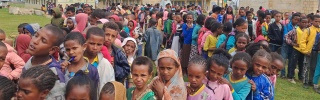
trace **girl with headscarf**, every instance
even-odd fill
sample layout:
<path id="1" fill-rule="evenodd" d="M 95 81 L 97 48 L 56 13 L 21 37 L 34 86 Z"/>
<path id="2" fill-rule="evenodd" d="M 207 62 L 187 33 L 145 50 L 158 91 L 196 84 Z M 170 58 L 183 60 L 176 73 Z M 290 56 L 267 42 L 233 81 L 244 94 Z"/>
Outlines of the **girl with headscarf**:
<path id="1" fill-rule="evenodd" d="M 154 77 L 150 84 L 152 90 L 153 90 L 157 97 L 157 99 L 168 100 L 186 100 L 187 98 L 187 90 L 185 86 L 183 78 L 182 73 L 180 62 L 178 59 L 178 55 L 173 50 L 169 49 L 162 51 L 159 54 L 156 62 L 157 66 L 157 72 L 159 72 L 158 76 Z M 167 69 L 171 69 L 172 70 L 167 70 Z"/>
<path id="2" fill-rule="evenodd" d="M 122 83 L 115 81 L 111 81 L 113 82 L 109 82 L 104 85 L 100 93 L 99 100 L 107 100 L 111 98 L 113 98 L 113 100 L 127 100 L 126 95 L 126 89 L 123 85 Z"/>
<path id="3" fill-rule="evenodd" d="M 138 51 L 138 46 L 136 40 L 134 38 L 128 37 L 129 38 L 125 38 L 121 45 L 121 47 L 122 47 L 125 54 L 126 54 L 127 60 L 130 66 L 131 66 L 134 59 L 135 59 L 136 55 L 135 56 L 137 49 Z M 127 83 L 126 87 L 128 88 L 133 86 L 133 82 L 131 72 L 127 79 L 127 82 L 124 83 Z"/>
<path id="4" fill-rule="evenodd" d="M 75 18 L 77 24 L 76 27 L 71 31 L 74 32 L 78 32 L 82 33 L 86 27 L 88 22 L 88 15 L 84 13 L 80 13 L 76 15 Z"/>
<path id="5" fill-rule="evenodd" d="M 28 61 L 31 56 L 31 55 L 25 52 L 26 50 L 27 49 L 28 49 L 30 41 L 31 41 L 31 37 L 29 35 L 25 34 L 19 34 L 16 39 L 16 45 L 15 49 L 17 50 L 17 54 L 26 62 Z"/>
<path id="6" fill-rule="evenodd" d="M 130 32 L 129 32 L 131 37 L 133 38 L 137 38 L 138 34 L 136 33 L 135 32 L 137 26 L 137 22 L 134 20 L 130 20 L 128 23 L 128 27 Z"/>

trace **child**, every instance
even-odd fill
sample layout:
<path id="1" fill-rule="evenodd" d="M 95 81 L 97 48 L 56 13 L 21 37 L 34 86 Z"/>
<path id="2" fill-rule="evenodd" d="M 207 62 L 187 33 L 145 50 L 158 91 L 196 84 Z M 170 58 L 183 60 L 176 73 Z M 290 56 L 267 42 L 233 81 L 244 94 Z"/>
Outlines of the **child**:
<path id="1" fill-rule="evenodd" d="M 18 28 L 18 33 L 20 34 L 24 34 L 24 32 L 23 28 L 27 25 L 29 24 L 27 23 L 23 23 L 19 25 Z"/>
<path id="2" fill-rule="evenodd" d="M 135 87 L 132 87 L 128 89 L 126 93 L 127 99 L 128 100 L 136 99 L 139 100 L 156 100 L 155 95 L 152 90 L 148 87 L 148 82 L 151 77 L 152 77 L 153 65 L 153 61 L 151 61 L 151 59 L 147 57 L 139 56 L 141 57 L 137 57 L 133 62 L 131 66 L 133 83 L 135 84 Z"/>
<path id="3" fill-rule="evenodd" d="M 220 100 L 224 99 L 225 100 L 233 100 L 232 96 L 232 92 L 234 92 L 235 91 L 231 87 L 226 84 L 219 84 L 218 81 L 222 79 L 223 79 L 223 75 L 226 74 L 229 66 L 229 61 L 230 55 L 225 51 L 221 49 L 217 49 L 213 55 L 207 62 L 207 67 L 208 71 L 207 78 L 205 78 L 202 82 L 212 91 L 214 95 L 213 96 L 214 99 Z"/>
<path id="4" fill-rule="evenodd" d="M 209 34 L 205 41 L 204 45 L 203 50 L 209 54 L 205 57 L 203 58 L 207 58 L 212 56 L 213 54 L 213 53 L 217 47 L 216 46 L 218 39 L 217 41 L 217 37 L 222 33 L 222 28 L 223 28 L 222 24 L 218 22 L 213 22 L 215 23 L 211 23 L 211 26 L 214 26 L 210 29 L 208 30 L 211 30 L 207 32 L 209 32 Z"/>
<path id="5" fill-rule="evenodd" d="M 198 35 L 200 34 L 198 34 L 200 30 L 200 28 L 204 25 L 204 21 L 206 16 L 202 14 L 200 16 L 199 14 L 197 21 L 196 21 L 197 23 L 194 28 L 192 34 L 192 39 L 191 50 L 189 59 L 191 59 L 195 56 L 199 54 L 198 51 L 198 42 L 197 44 L 198 40 Z"/>
<path id="6" fill-rule="evenodd" d="M 0 68 L 0 75 L 4 76 L 11 80 L 18 80 L 22 71 L 23 67 L 25 64 L 25 63 L 21 57 L 18 56 L 13 47 L 6 43 L 4 43 L 5 39 L 1 41 L 1 45 L 3 43 L 5 46 L 7 50 L 6 53 L 4 50 L 3 54 L 6 54 L 6 57 L 5 57 L 3 66 L 0 66 L 3 68 Z M 0 28 L 0 36 L 3 35 L 4 35 L 5 38 L 5 33 Z"/>
<path id="7" fill-rule="evenodd" d="M 16 91 L 17 93 L 17 88 L 16 84 L 12 81 L 6 78 L 7 77 L 0 76 L 0 83 L 1 81 L 0 86 L 0 99 L 3 100 L 11 100 L 12 98 L 13 96 L 14 98 Z"/>
<path id="8" fill-rule="evenodd" d="M 223 23 L 229 22 L 233 24 L 234 20 L 233 9 L 231 6 L 228 6 L 227 9 L 226 14 L 224 14 L 223 19 Z"/>
<path id="9" fill-rule="evenodd" d="M 66 10 L 66 17 L 68 18 L 76 16 L 75 15 L 75 8 L 73 7 L 68 7 Z M 67 19 L 65 19 L 64 22 L 63 26 L 67 26 Z"/>
<path id="10" fill-rule="evenodd" d="M 235 28 L 235 30 L 229 34 L 228 34 L 225 45 L 226 50 L 230 50 L 231 48 L 235 46 L 235 37 L 237 33 L 242 33 L 246 32 L 247 28 L 248 28 L 248 24 L 247 24 L 245 19 L 241 18 L 238 18 L 233 25 L 233 28 Z"/>
<path id="11" fill-rule="evenodd" d="M 229 50 L 229 54 L 232 56 L 233 56 L 238 52 L 243 52 L 245 51 L 245 47 L 246 47 L 250 40 L 248 35 L 245 33 L 239 33 L 237 34 L 235 40 L 236 38 L 236 43 L 235 47 L 234 47 Z"/>
<path id="12" fill-rule="evenodd" d="M 271 64 L 272 58 L 270 54 L 266 51 L 262 49 L 260 49 L 253 55 L 252 59 L 252 63 L 253 67 L 248 70 L 246 74 L 246 76 L 250 79 L 249 83 L 253 86 L 251 86 L 251 90 L 249 94 L 246 99 L 249 100 L 255 100 L 268 99 L 273 100 L 274 96 L 274 88 L 267 75 L 264 74 L 269 68 Z"/>
<path id="13" fill-rule="evenodd" d="M 275 22 L 269 25 L 268 33 L 267 35 L 270 40 L 269 42 L 270 46 L 269 45 L 270 49 L 274 52 L 277 51 L 278 48 L 280 48 L 283 42 L 283 26 L 284 28 L 283 24 L 280 23 L 281 19 L 281 15 L 283 15 L 279 12 L 276 12 L 275 15 Z"/>
<path id="14" fill-rule="evenodd" d="M 271 52 L 270 48 L 266 45 L 259 43 L 253 43 L 249 45 L 248 45 L 245 50 L 246 54 L 247 53 L 252 57 L 258 50 L 263 49 L 267 51 L 269 54 Z"/>
<path id="15" fill-rule="evenodd" d="M 128 37 L 129 38 L 125 38 L 121 45 L 121 46 L 123 49 L 123 50 L 126 55 L 128 62 L 129 65 L 131 66 L 133 62 L 133 61 L 136 57 L 136 52 L 138 48 L 138 46 L 136 40 L 134 38 Z M 130 74 L 127 79 L 126 86 L 128 88 L 133 86 L 132 75 Z"/>
<path id="16" fill-rule="evenodd" d="M 162 20 L 163 16 L 163 12 L 160 12 L 156 14 L 157 24 L 156 28 L 158 29 L 156 30 L 162 31 L 163 23 L 163 18 Z"/>
<path id="17" fill-rule="evenodd" d="M 67 54 L 70 59 L 71 60 L 65 61 L 61 64 L 63 71 L 65 75 L 66 82 L 67 82 L 75 76 L 81 73 L 78 72 L 82 71 L 86 73 L 85 74 L 89 76 L 92 81 L 94 82 L 94 86 L 96 87 L 98 86 L 99 78 L 97 68 L 93 67 L 88 60 L 84 58 L 83 54 L 86 49 L 87 45 L 86 43 L 85 45 L 85 40 L 81 33 L 77 32 L 71 32 L 65 37 L 64 44 L 65 49 Z M 103 77 L 102 75 L 101 77 Z"/>
<path id="18" fill-rule="evenodd" d="M 69 30 L 74 30 L 75 26 L 77 26 L 77 24 L 75 18 L 76 17 L 69 17 L 68 19 L 67 17 L 66 26 Z"/>
<path id="19" fill-rule="evenodd" d="M 30 24 L 26 25 L 23 29 L 24 30 L 24 34 L 26 34 L 30 36 L 31 38 L 38 30 L 39 32 L 40 26 L 38 23 L 33 23 L 35 24 Z"/>
<path id="20" fill-rule="evenodd" d="M 157 99 L 162 100 L 160 99 L 169 100 L 186 100 L 187 98 L 187 90 L 184 84 L 180 62 L 179 62 L 177 54 L 172 50 L 171 49 L 167 49 L 165 50 L 160 52 L 158 56 L 156 64 L 157 64 L 158 76 L 153 78 L 150 84 L 151 88 L 155 93 L 157 97 Z"/>
<path id="21" fill-rule="evenodd" d="M 168 13 L 168 18 L 164 23 L 164 30 L 165 38 L 167 39 L 163 39 L 167 41 L 164 41 L 166 45 L 165 44 L 166 48 L 171 48 L 172 40 L 172 36 L 171 36 L 173 32 L 172 33 L 173 29 L 172 28 L 174 27 L 173 24 L 174 26 L 173 22 L 174 22 L 173 18 L 175 17 L 175 14 L 171 12 Z"/>
<path id="22" fill-rule="evenodd" d="M 284 61 L 283 58 L 278 53 L 274 52 L 272 52 L 271 54 L 270 52 L 272 59 L 272 63 L 270 68 L 269 66 L 269 71 L 270 73 L 266 75 L 268 75 L 271 82 L 273 86 L 274 87 L 275 87 L 277 78 L 278 72 L 284 68 L 284 63 L 283 65 Z"/>
<path id="23" fill-rule="evenodd" d="M 179 53 L 181 48 L 182 48 L 180 41 L 184 40 L 181 38 L 180 37 L 182 33 L 182 27 L 183 23 L 182 18 L 180 13 L 176 14 L 175 17 L 174 24 L 176 25 L 175 28 L 174 30 L 173 28 L 173 34 L 172 32 L 173 36 L 174 34 L 172 42 L 171 49 L 178 53 Z"/>
<path id="24" fill-rule="evenodd" d="M 257 12 L 258 16 L 258 21 L 256 23 L 256 35 L 257 37 L 261 35 L 264 35 L 266 33 L 262 33 L 263 24 L 265 23 L 265 18 L 266 16 L 264 12 L 263 11 L 259 11 Z"/>
<path id="25" fill-rule="evenodd" d="M 89 20 L 90 24 L 90 25 L 94 25 L 94 26 L 98 25 L 98 21 L 101 19 L 104 19 L 106 14 L 107 13 L 100 9 L 95 9 L 89 17 L 90 17 L 90 22 Z"/>
<path id="26" fill-rule="evenodd" d="M 229 81 L 231 85 L 234 90 L 234 91 L 232 94 L 234 100 L 245 100 L 245 99 L 249 93 L 251 89 L 251 83 L 250 85 L 249 80 L 245 75 L 246 71 L 250 68 L 251 68 L 251 56 L 248 54 L 243 52 L 239 52 L 233 56 L 233 58 L 230 63 L 231 64 L 232 72 L 228 74 L 226 74 L 225 78 Z"/>
<path id="27" fill-rule="evenodd" d="M 216 22 L 217 21 L 213 18 L 209 18 L 211 17 L 207 18 L 205 21 L 205 24 L 199 32 L 198 35 L 199 33 L 198 40 L 198 51 L 200 55 L 201 53 L 201 56 L 206 58 L 208 54 L 208 53 L 203 50 L 204 44 L 208 35 L 212 33 L 210 30 L 213 26 L 212 27 L 212 23 Z"/>
<path id="28" fill-rule="evenodd" d="M 284 17 L 282 21 L 281 22 L 285 27 L 290 21 L 289 16 L 290 16 L 289 12 L 285 12 L 284 15 Z"/>
<path id="29" fill-rule="evenodd" d="M 189 62 L 190 53 L 191 49 L 192 35 L 193 30 L 195 26 L 193 23 L 193 17 L 192 13 L 188 13 L 186 16 L 186 20 L 187 22 L 183 24 L 182 29 L 184 40 L 183 48 L 182 53 L 181 62 L 183 69 L 184 75 L 186 72 L 187 66 L 187 62 Z"/>
<path id="30" fill-rule="evenodd" d="M 116 81 L 120 82 L 124 82 L 124 79 L 129 75 L 130 71 L 130 67 L 127 60 L 125 55 L 122 50 L 114 45 L 115 40 L 117 37 L 119 32 L 119 28 L 117 24 L 114 22 L 108 22 L 103 25 L 103 28 L 105 36 L 105 40 L 104 44 L 107 48 L 111 55 L 111 61 L 110 61 L 113 66 L 113 67 L 115 71 L 115 77 Z"/>
<path id="31" fill-rule="evenodd" d="M 86 15 L 91 16 L 92 12 L 93 12 L 93 8 L 91 6 L 87 5 L 83 8 L 85 14 L 88 14 Z"/>
<path id="32" fill-rule="evenodd" d="M 55 74 L 48 66 L 40 65 L 39 66 L 35 66 L 23 72 L 19 80 L 18 85 L 18 90 L 16 94 L 18 100 L 46 100 L 44 99 L 49 100 L 48 96 L 52 92 L 48 92 L 53 89 L 57 80 L 57 76 Z M 59 97 L 54 98 L 57 99 L 61 99 L 63 100 L 65 98 Z M 56 91 L 59 92 L 64 92 L 62 91 Z M 53 98 L 49 99 L 52 100 Z"/>
<path id="33" fill-rule="evenodd" d="M 307 46 L 306 51 L 310 51 L 307 53 L 307 55 L 310 55 L 310 66 L 309 64 L 310 70 L 310 74 L 314 71 L 313 82 L 313 88 L 316 93 L 320 93 L 319 87 L 318 84 L 319 79 L 320 75 L 320 63 L 318 63 L 320 60 L 320 56 L 319 52 L 317 55 L 317 51 L 318 53 L 320 46 L 319 48 L 320 42 L 319 44 L 320 38 L 319 27 L 320 17 L 319 15 L 314 15 L 312 24 L 314 24 L 308 29 L 310 29 L 310 33 L 307 39 L 308 39 L 308 43 Z M 316 63 L 316 66 L 315 71 L 314 68 L 311 66 L 315 64 L 312 63 Z M 312 49 L 310 50 L 310 46 L 309 42 L 314 43 L 310 45 L 312 46 Z M 315 54 L 316 55 L 318 56 L 315 58 L 313 58 Z M 309 75 L 309 77 L 312 76 L 310 75 Z M 312 39 L 310 38 L 313 37 Z M 308 80 L 311 81 L 310 79 Z M 311 50 L 311 54 L 310 52 Z"/>
<path id="34" fill-rule="evenodd" d="M 222 8 L 218 6 L 213 6 L 212 11 L 211 17 L 215 19 L 216 19 L 217 22 L 218 20 L 218 16 L 220 13 Z"/>
<path id="35" fill-rule="evenodd" d="M 247 28 L 246 32 L 248 36 L 249 34 L 250 40 L 255 40 L 256 36 L 257 37 L 256 33 L 255 29 L 256 31 L 256 22 L 253 18 L 252 20 L 253 16 L 253 13 L 249 11 L 247 11 L 246 14 L 247 19 L 246 20 L 248 24 L 248 30 Z"/>
<path id="36" fill-rule="evenodd" d="M 7 54 L 8 54 L 8 50 L 6 45 L 4 45 L 6 44 L 0 41 L 0 52 L 1 50 L 0 55 L 0 68 L 1 70 L 5 62 Z M 0 74 L 2 76 L 3 76 L 1 72 Z"/>
<path id="37" fill-rule="evenodd" d="M 100 52 L 102 48 L 104 41 L 104 34 L 103 30 L 97 27 L 93 27 L 88 29 L 86 36 L 86 42 L 87 48 L 84 53 L 84 56 L 87 57 L 90 64 L 94 66 L 93 67 L 97 68 L 100 77 L 99 80 L 99 90 L 100 92 L 104 84 L 111 81 L 115 81 L 114 70 L 111 64 L 108 60 L 104 58 L 102 53 Z"/>
<path id="38" fill-rule="evenodd" d="M 97 96 L 96 93 L 97 91 L 94 85 L 95 85 L 93 81 L 86 75 L 85 74 L 84 72 L 80 71 L 79 70 L 78 74 L 71 79 L 66 86 L 66 92 L 65 96 L 66 100 L 80 100 L 78 99 L 87 100 L 97 100 Z"/>
<path id="39" fill-rule="evenodd" d="M 238 18 L 236 19 L 241 18 L 245 20 L 248 18 L 246 18 L 246 14 L 245 9 L 241 9 L 240 7 L 239 14 L 237 17 Z"/>
<path id="40" fill-rule="evenodd" d="M 79 33 L 83 32 L 86 27 L 88 23 L 88 15 L 84 13 L 80 13 L 75 16 L 75 17 L 77 25 L 76 26 L 72 31 L 73 32 L 81 32 Z"/>
<path id="41" fill-rule="evenodd" d="M 226 22 L 225 24 L 224 22 L 223 29 L 223 34 L 219 35 L 217 44 L 216 45 L 217 48 L 224 48 L 221 46 L 227 38 L 227 36 L 232 30 L 232 23 L 230 22 Z"/>
<path id="42" fill-rule="evenodd" d="M 104 85 L 101 92 L 100 93 L 99 100 L 127 100 L 126 95 L 126 90 L 122 83 L 121 83 L 114 81 L 113 82 L 109 82 Z"/>
<path id="43" fill-rule="evenodd" d="M 48 66 L 55 74 L 57 78 L 58 75 L 59 79 L 55 82 L 55 86 L 52 90 L 47 97 L 47 99 L 60 98 L 64 98 L 64 94 L 65 82 L 64 74 L 61 71 L 61 67 L 59 62 L 54 59 L 54 57 L 50 55 L 59 50 L 59 45 L 62 44 L 64 37 L 62 30 L 55 26 L 51 25 L 47 25 L 39 30 L 32 38 L 28 48 L 25 52 L 33 56 L 28 60 L 24 66 L 24 67 L 23 71 L 27 70 L 32 67 L 38 65 L 44 65 Z"/>
<path id="44" fill-rule="evenodd" d="M 51 20 L 51 24 L 60 28 L 64 27 L 63 26 L 64 20 L 64 18 L 62 18 L 62 14 L 59 8 L 57 7 L 55 8 L 53 8 L 52 11 L 52 16 L 53 16 Z"/>
<path id="45" fill-rule="evenodd" d="M 272 19 L 272 14 L 267 11 L 268 12 L 265 12 L 266 15 L 265 20 L 266 24 L 267 22 L 267 25 L 269 25 L 273 22 L 271 21 Z"/>
<path id="46" fill-rule="evenodd" d="M 291 54 L 292 54 L 291 58 L 289 58 L 288 67 L 288 80 L 293 83 L 295 83 L 294 79 L 295 69 L 298 62 L 299 74 L 298 72 L 299 79 L 301 79 L 302 81 L 303 75 L 302 77 L 303 72 L 304 54 L 307 52 L 303 52 L 306 47 L 307 41 L 300 41 L 302 40 L 306 37 L 303 36 L 307 36 L 304 34 L 309 34 L 309 29 L 305 29 L 307 24 L 308 20 L 306 17 L 302 17 L 300 20 L 298 28 L 294 29 L 286 34 L 285 37 L 285 42 L 289 45 L 294 47 Z"/>
<path id="47" fill-rule="evenodd" d="M 145 47 L 145 51 L 144 55 L 148 57 L 152 60 L 155 61 L 157 59 L 157 55 L 160 51 L 160 46 L 162 42 L 162 36 L 159 30 L 156 29 L 156 20 L 154 19 L 150 19 L 149 24 L 149 28 L 146 30 L 145 35 L 144 37 L 146 42 Z"/>
<path id="48" fill-rule="evenodd" d="M 202 80 L 204 80 L 206 76 L 207 72 L 206 63 L 206 59 L 205 59 L 200 56 L 196 56 L 190 60 L 187 71 L 188 71 L 188 76 L 189 84 L 187 84 L 187 89 L 188 95 L 187 100 L 211 100 L 214 98 L 214 94 L 213 93 L 206 85 L 202 83 Z"/>

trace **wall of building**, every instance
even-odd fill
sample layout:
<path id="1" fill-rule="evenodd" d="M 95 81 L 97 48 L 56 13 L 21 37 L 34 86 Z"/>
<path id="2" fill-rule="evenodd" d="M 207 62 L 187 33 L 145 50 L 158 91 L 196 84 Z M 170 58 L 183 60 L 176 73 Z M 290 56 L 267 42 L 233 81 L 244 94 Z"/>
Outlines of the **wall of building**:
<path id="1" fill-rule="evenodd" d="M 239 2 L 240 7 L 243 7 L 250 6 L 250 7 L 255 9 L 256 12 L 260 6 L 262 6 L 267 9 L 272 9 L 277 10 L 283 12 L 291 12 L 293 11 L 305 13 L 315 13 L 319 6 L 319 0 L 241 0 L 241 2 Z"/>

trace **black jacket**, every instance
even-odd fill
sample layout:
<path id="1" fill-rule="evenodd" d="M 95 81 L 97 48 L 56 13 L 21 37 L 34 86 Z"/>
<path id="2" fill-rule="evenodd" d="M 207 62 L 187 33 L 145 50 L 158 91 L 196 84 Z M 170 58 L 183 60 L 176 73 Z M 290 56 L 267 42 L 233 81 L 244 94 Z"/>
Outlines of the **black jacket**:
<path id="1" fill-rule="evenodd" d="M 285 25 L 281 24 L 282 27 L 280 31 L 280 29 L 276 23 L 275 21 L 274 23 L 270 24 L 269 27 L 268 31 L 268 35 L 267 35 L 270 40 L 269 43 L 273 44 L 282 45 L 283 41 L 284 26 Z"/>

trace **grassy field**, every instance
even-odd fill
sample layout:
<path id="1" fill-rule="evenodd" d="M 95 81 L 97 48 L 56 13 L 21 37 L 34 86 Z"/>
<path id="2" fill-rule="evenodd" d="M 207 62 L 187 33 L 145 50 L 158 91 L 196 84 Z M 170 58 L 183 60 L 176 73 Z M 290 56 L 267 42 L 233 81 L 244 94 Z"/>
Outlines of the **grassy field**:
<path id="1" fill-rule="evenodd" d="M 320 100 L 320 94 L 316 94 L 312 89 L 311 86 L 309 89 L 305 89 L 302 87 L 302 83 L 297 81 L 297 84 L 292 84 L 290 83 L 285 79 L 278 78 L 276 86 L 275 97 L 276 100 Z M 17 33 L 17 26 L 21 23 L 38 23 L 42 26 L 46 24 L 50 23 L 50 19 L 46 17 L 42 16 L 28 15 L 12 15 L 8 13 L 8 9 L 0 9 L 0 28 L 4 30 L 7 34 L 14 35 L 18 34 Z"/>

